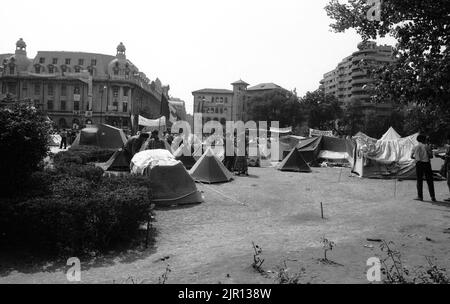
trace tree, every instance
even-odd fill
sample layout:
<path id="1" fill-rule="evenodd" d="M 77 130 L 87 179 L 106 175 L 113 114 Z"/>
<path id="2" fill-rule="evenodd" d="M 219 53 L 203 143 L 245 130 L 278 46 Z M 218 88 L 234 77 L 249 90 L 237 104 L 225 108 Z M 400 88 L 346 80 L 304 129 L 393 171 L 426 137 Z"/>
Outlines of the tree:
<path id="1" fill-rule="evenodd" d="M 14 104 L 10 106 L 0 108 L 0 157 L 2 161 L 0 163 L 0 175 L 3 182 L 2 187 L 2 194 L 6 195 L 22 188 L 33 171 L 37 170 L 39 164 L 47 154 L 49 135 L 51 128 L 51 122 L 33 107 L 25 104 Z"/>
<path id="2" fill-rule="evenodd" d="M 307 92 L 304 97 L 301 98 L 301 102 L 303 110 L 303 112 L 308 113 L 308 125 L 312 128 L 323 130 L 335 130 L 336 121 L 342 117 L 343 113 L 342 109 L 337 99 L 334 95 L 325 94 L 322 89 L 321 91 L 320 89 L 313 92 Z"/>
<path id="3" fill-rule="evenodd" d="M 280 127 L 287 127 L 291 126 L 295 128 L 297 126 L 301 123 L 303 119 L 300 103 L 296 95 L 291 92 L 283 90 L 276 90 L 253 96 L 249 101 L 249 113 L 252 113 L 251 118 L 255 121 L 265 121 L 269 122 L 274 121 L 279 121 Z"/>
<path id="4" fill-rule="evenodd" d="M 348 29 L 353 28 L 365 40 L 383 37 L 389 34 L 398 41 L 394 51 L 397 61 L 393 64 L 369 70 L 369 74 L 378 80 L 376 87 L 376 101 L 389 99 L 395 102 L 409 105 L 413 104 L 424 109 L 431 107 L 438 109 L 439 117 L 447 121 L 450 114 L 450 107 L 448 102 L 450 95 L 450 0 L 386 0 L 382 1 L 380 16 L 381 21 L 372 21 L 367 18 L 367 13 L 372 5 L 365 0 L 349 0 L 347 4 L 342 4 L 335 0 L 331 0 L 325 8 L 327 13 L 335 22 L 330 27 L 337 32 L 343 32 Z"/>

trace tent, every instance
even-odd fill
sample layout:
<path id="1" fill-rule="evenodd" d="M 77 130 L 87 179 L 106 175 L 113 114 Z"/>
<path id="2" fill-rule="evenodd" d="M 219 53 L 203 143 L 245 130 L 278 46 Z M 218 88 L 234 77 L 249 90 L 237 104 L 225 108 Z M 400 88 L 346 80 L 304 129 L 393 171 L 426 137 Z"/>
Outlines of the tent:
<path id="1" fill-rule="evenodd" d="M 299 151 L 295 148 L 289 153 L 289 154 L 278 166 L 278 170 L 283 171 L 305 172 L 311 172 L 311 169 L 305 161 Z"/>
<path id="2" fill-rule="evenodd" d="M 380 140 L 383 141 L 395 141 L 400 139 L 401 137 L 391 126 L 386 133 L 382 136 Z"/>
<path id="3" fill-rule="evenodd" d="M 148 176 L 149 180 L 149 189 L 151 193 L 151 201 L 158 206 L 166 206 L 201 203 L 203 202 L 203 198 L 196 186 L 194 181 L 180 161 L 175 160 L 174 156 L 167 150 L 156 149 L 154 150 L 148 150 L 137 153 L 133 158 L 130 165 L 132 174 Z"/>
<path id="4" fill-rule="evenodd" d="M 180 144 L 181 141 L 183 141 L 183 137 L 179 136 L 175 138 L 173 144 L 172 142 L 172 147 L 178 147 L 173 153 L 176 159 L 182 162 L 186 169 L 190 170 L 201 156 L 201 150 L 198 149 L 202 149 L 202 143 L 200 139 L 196 136 L 191 134 L 188 138 L 186 143 L 184 142 Z M 190 148 L 191 151 L 189 156 L 186 150 Z"/>
<path id="5" fill-rule="evenodd" d="M 124 149 L 119 149 L 121 150 L 116 151 L 107 162 L 99 164 L 96 165 L 101 168 L 105 171 L 112 171 L 129 172 L 130 170 L 130 161 L 123 150 Z"/>
<path id="6" fill-rule="evenodd" d="M 383 136 L 380 140 L 376 141 L 366 139 L 362 137 L 355 138 L 356 142 L 356 155 L 353 166 L 352 172 L 361 177 L 374 178 L 387 178 L 410 179 L 415 179 L 415 164 L 414 160 L 410 158 L 413 147 L 418 144 L 417 139 L 418 133 L 407 137 L 403 138 L 391 127 Z"/>
<path id="7" fill-rule="evenodd" d="M 203 155 L 196 163 L 189 172 L 195 181 L 206 183 L 218 183 L 229 182 L 233 177 L 232 175 L 222 163 L 219 158 L 215 155 L 211 148 L 208 149 Z"/>
<path id="8" fill-rule="evenodd" d="M 320 136 L 302 140 L 296 147 L 300 153 L 305 161 L 311 166 L 318 166 L 318 159 L 323 159 L 335 161 L 345 161 L 351 164 L 354 162 L 355 144 L 353 140 L 333 137 L 324 136 Z"/>
<path id="9" fill-rule="evenodd" d="M 62 140 L 60 135 L 58 134 L 51 134 L 49 140 L 49 145 L 52 146 L 60 146 L 61 140 Z"/>
<path id="10" fill-rule="evenodd" d="M 126 144 L 127 139 L 124 133 L 121 129 L 108 125 L 104 124 L 100 124 L 98 125 L 91 125 L 81 130 L 75 140 L 72 144 L 72 146 L 84 145 L 93 146 L 97 146 L 101 148 L 110 149 L 117 149 L 121 148 Z"/>
<path id="11" fill-rule="evenodd" d="M 268 147 L 263 147 L 263 149 L 267 149 L 269 150 L 265 153 L 269 152 L 270 154 L 270 160 L 274 162 L 278 162 L 283 160 L 292 150 L 292 149 L 298 145 L 302 137 L 295 136 L 291 135 L 286 135 L 288 136 L 284 136 L 277 138 L 279 139 L 273 138 L 272 137 L 270 144 L 270 148 Z M 276 147 L 277 144 L 278 146 L 278 150 L 272 151 L 272 147 Z M 260 147 L 262 145 L 261 144 L 265 144 L 264 142 L 260 142 Z"/>

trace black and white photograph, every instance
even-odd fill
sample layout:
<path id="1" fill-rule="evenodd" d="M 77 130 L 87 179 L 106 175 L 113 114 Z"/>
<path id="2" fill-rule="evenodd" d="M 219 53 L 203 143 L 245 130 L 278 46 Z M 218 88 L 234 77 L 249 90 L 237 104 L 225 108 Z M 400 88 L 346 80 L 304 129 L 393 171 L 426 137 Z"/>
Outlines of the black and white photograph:
<path id="1" fill-rule="evenodd" d="M 165 296 L 183 303 L 277 303 L 284 284 L 298 294 L 302 289 L 293 285 L 335 285 L 450 284 L 450 0 L 442 0 L 130 0 L 17 0 L 3 2 L 0 11 L 0 285 L 35 284 L 86 284 L 166 286 Z"/>

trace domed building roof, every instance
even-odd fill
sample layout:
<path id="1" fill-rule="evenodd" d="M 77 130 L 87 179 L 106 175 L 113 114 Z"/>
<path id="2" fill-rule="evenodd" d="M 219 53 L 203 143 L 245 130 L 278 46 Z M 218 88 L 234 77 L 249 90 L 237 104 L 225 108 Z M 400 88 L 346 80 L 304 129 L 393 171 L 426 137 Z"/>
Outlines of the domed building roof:
<path id="1" fill-rule="evenodd" d="M 25 49 L 27 46 L 24 40 L 22 39 L 24 38 L 20 38 L 16 43 L 16 47 L 19 49 Z"/>
<path id="2" fill-rule="evenodd" d="M 126 48 L 122 42 L 120 42 L 120 43 L 117 47 L 117 52 L 120 53 L 124 53 L 126 52 Z"/>

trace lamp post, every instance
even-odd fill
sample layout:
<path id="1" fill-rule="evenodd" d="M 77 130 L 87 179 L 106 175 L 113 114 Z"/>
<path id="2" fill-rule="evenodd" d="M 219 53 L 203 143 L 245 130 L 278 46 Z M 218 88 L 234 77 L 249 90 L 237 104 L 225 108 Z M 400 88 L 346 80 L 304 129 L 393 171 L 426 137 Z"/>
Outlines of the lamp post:
<path id="1" fill-rule="evenodd" d="M 100 116 L 100 124 L 103 124 L 103 98 L 104 92 L 107 88 L 106 85 L 103 85 L 101 92 L 101 99 Z"/>

